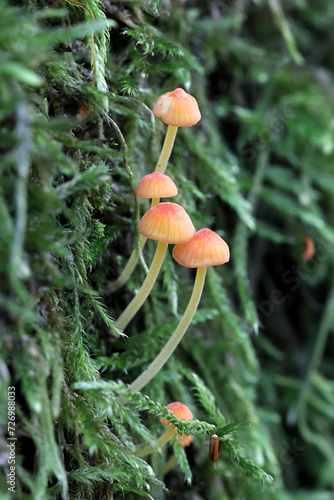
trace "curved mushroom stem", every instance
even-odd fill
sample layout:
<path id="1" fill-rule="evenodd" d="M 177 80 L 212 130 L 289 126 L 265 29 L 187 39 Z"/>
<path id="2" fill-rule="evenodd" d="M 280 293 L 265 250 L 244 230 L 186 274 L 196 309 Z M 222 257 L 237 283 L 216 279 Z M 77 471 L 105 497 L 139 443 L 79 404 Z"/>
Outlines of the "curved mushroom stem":
<path id="1" fill-rule="evenodd" d="M 170 458 L 165 465 L 164 469 L 163 470 L 163 474 L 166 475 L 170 472 L 170 470 L 174 468 L 177 464 L 178 462 L 176 457 L 174 453 Z"/>
<path id="2" fill-rule="evenodd" d="M 140 289 L 136 295 L 121 314 L 117 321 L 117 325 L 120 330 L 124 330 L 125 328 L 143 304 L 148 296 L 155 282 L 163 261 L 168 245 L 169 244 L 159 241 L 157 247 L 150 269 Z"/>
<path id="3" fill-rule="evenodd" d="M 140 234 L 139 239 L 139 250 L 134 248 L 127 263 L 125 267 L 117 279 L 113 281 L 109 284 L 109 291 L 113 292 L 120 288 L 127 282 L 131 275 L 137 263 L 139 257 L 146 243 L 147 238 Z M 158 204 L 161 198 L 152 198 L 151 204 L 151 208 Z"/>
<path id="4" fill-rule="evenodd" d="M 163 173 L 165 172 L 168 162 L 174 143 L 178 127 L 173 126 L 169 124 L 167 131 L 163 146 L 157 163 L 155 169 L 155 171 Z"/>
<path id="5" fill-rule="evenodd" d="M 197 308 L 201 297 L 206 275 L 206 267 L 199 267 L 197 270 L 196 277 L 192 294 L 186 310 L 179 324 L 170 338 L 163 348 L 154 360 L 149 366 L 129 387 L 134 391 L 139 391 L 157 374 L 167 361 L 178 345 L 192 320 Z"/>
<path id="6" fill-rule="evenodd" d="M 137 457 L 142 457 L 157 451 L 157 447 L 159 448 L 163 446 L 173 437 L 176 432 L 175 428 L 171 427 L 165 431 L 165 432 L 156 442 L 156 447 L 149 445 L 143 448 L 138 450 L 135 454 Z"/>
<path id="7" fill-rule="evenodd" d="M 133 271 L 137 263 L 139 256 L 143 249 L 147 240 L 147 238 L 140 234 L 139 239 L 139 251 L 134 248 L 126 265 L 117 279 L 111 282 L 108 287 L 110 292 L 113 292 L 120 288 L 127 282 Z"/>

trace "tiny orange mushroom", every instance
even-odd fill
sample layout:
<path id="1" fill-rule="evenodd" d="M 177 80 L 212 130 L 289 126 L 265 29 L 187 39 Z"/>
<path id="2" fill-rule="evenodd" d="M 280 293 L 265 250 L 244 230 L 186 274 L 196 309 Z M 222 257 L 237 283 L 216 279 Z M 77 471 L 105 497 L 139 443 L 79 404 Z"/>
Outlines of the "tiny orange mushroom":
<path id="1" fill-rule="evenodd" d="M 178 435 L 178 440 L 180 444 L 182 447 L 186 447 L 190 445 L 193 440 L 193 435 L 189 435 L 181 436 Z"/>
<path id="2" fill-rule="evenodd" d="M 165 432 L 155 443 L 154 447 L 150 445 L 140 449 L 136 452 L 136 456 L 141 457 L 145 456 L 154 452 L 158 448 L 163 446 L 176 434 L 176 430 L 173 424 L 172 424 L 165 418 L 161 418 L 160 420 L 162 424 L 168 428 Z M 193 415 L 190 409 L 184 404 L 179 402 L 168 403 L 167 408 L 174 413 L 175 416 L 180 420 L 193 420 Z M 192 435 L 180 436 L 177 434 L 178 439 L 180 443 L 183 447 L 190 445 L 193 437 Z M 173 462 L 174 465 L 174 459 Z"/>
<path id="3" fill-rule="evenodd" d="M 180 420 L 193 420 L 193 415 L 190 409 L 184 404 L 180 402 L 174 402 L 167 405 L 167 408 L 174 413 L 176 417 Z M 187 435 L 183 436 L 177 435 L 179 443 L 183 447 L 189 446 L 193 439 L 193 435 Z M 171 424 L 166 418 L 159 419 L 163 425 L 174 428 L 173 424 Z"/>
<path id="4" fill-rule="evenodd" d="M 305 247 L 304 251 L 302 255 L 302 259 L 306 261 L 311 259 L 314 255 L 315 251 L 315 246 L 314 242 L 310 237 L 304 236 L 304 241 Z"/>
<path id="5" fill-rule="evenodd" d="M 153 108 L 154 116 L 161 117 L 164 122 L 165 123 L 171 126 L 178 127 L 190 127 L 196 124 L 201 118 L 201 116 L 196 99 L 181 88 L 178 88 L 173 91 L 165 93 L 158 98 Z"/>
<path id="6" fill-rule="evenodd" d="M 156 205 L 159 202 L 160 198 L 167 198 L 172 197 L 177 195 L 178 190 L 173 180 L 168 176 L 160 172 L 155 171 L 151 173 L 144 176 L 141 180 L 136 190 L 136 196 L 143 198 L 152 198 L 152 203 L 151 207 Z"/>
<path id="7" fill-rule="evenodd" d="M 158 117 L 161 117 L 164 123 L 168 125 L 166 136 L 155 170 L 164 173 L 173 147 L 178 127 L 190 127 L 196 124 L 201 118 L 201 116 L 196 99 L 181 88 L 178 88 L 173 91 L 165 93 L 158 98 L 153 108 L 153 114 Z"/>

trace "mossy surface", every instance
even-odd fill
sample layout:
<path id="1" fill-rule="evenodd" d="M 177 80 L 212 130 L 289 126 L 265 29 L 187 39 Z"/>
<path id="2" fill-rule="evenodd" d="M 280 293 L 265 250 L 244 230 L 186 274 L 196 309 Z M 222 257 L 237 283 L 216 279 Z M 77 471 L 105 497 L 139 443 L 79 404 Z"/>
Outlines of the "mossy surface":
<path id="1" fill-rule="evenodd" d="M 67 1 L 0 1 L 0 448 L 0 499 L 35 500 L 57 499 L 94 500 L 148 497 L 158 500 L 171 496 L 187 500 L 332 500 L 334 492 L 333 409 L 333 321 L 334 311 L 333 244 L 334 147 L 332 30 L 334 19 L 334 5 L 328 0 L 313 2 L 264 1 L 132 1 L 82 0 L 83 7 Z M 232 258 L 226 265 L 209 269 L 199 308 L 183 341 L 161 372 L 139 393 L 131 393 L 127 387 L 155 357 L 177 325 L 190 298 L 195 272 L 179 267 L 168 251 L 157 282 L 148 300 L 123 333 L 114 322 L 139 288 L 147 272 L 141 260 L 125 286 L 113 293 L 109 284 L 119 276 L 138 240 L 137 223 L 149 202 L 138 203 L 134 191 L 141 177 L 154 169 L 167 128 L 151 111 L 157 96 L 180 86 L 196 97 L 203 117 L 196 126 L 179 130 L 167 171 L 180 190 L 174 200 L 187 210 L 196 228 L 210 227 L 228 242 Z M 135 450 L 154 443 L 164 430 L 158 419 L 167 416 L 181 434 L 195 435 L 190 447 L 183 450 L 176 439 L 159 452 L 143 458 L 136 457 Z M 190 407 L 196 420 L 180 423 L 165 408 L 170 401 L 181 401 Z M 209 457 L 209 438 L 216 433 L 221 439 L 215 476 Z M 15 441 L 15 492 L 10 489 L 10 450 L 7 445 Z M 8 395 L 15 392 L 15 426 L 9 425 Z M 157 243 L 148 241 L 143 252 L 145 262 L 149 267 Z M 314 243 L 314 256 L 304 256 Z"/>

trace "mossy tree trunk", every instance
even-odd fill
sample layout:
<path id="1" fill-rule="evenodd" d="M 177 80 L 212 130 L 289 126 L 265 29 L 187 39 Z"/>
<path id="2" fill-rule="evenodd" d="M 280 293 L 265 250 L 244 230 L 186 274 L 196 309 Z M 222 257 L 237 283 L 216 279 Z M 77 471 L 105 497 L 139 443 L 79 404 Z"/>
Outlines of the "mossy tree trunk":
<path id="1" fill-rule="evenodd" d="M 243 1 L 181 2 L 149 0 L 136 2 L 0 0 L 0 140 L 1 156 L 0 199 L 0 439 L 1 499 L 61 499 L 164 498 L 168 489 L 181 498 L 225 499 L 330 500 L 333 495 L 333 327 L 334 302 L 333 261 L 333 203 L 334 185 L 333 82 L 332 31 L 334 12 L 332 2 Z M 200 306 L 184 339 L 167 365 L 141 393 L 132 393 L 127 387 L 153 360 L 178 324 L 191 294 L 194 272 L 178 267 L 168 251 L 158 281 L 146 303 L 123 334 L 114 323 L 139 288 L 155 251 L 155 243 L 148 242 L 133 274 L 121 289 L 111 292 L 111 282 L 120 275 L 134 246 L 139 247 L 137 222 L 148 205 L 138 205 L 134 190 L 142 175 L 154 170 L 167 127 L 151 111 L 157 96 L 181 86 L 197 98 L 203 119 L 194 127 L 179 130 L 167 170 L 180 190 L 175 200 L 187 210 L 197 229 L 208 227 L 218 232 L 230 245 L 231 261 L 222 268 L 209 269 Z M 168 448 L 143 459 L 136 456 L 136 450 L 155 443 L 164 430 L 158 420 L 167 417 L 180 434 L 194 434 L 192 446 L 185 451 L 176 438 Z M 196 416 L 193 422 L 180 422 L 165 408 L 170 401 L 183 401 Z M 222 439 L 215 477 L 209 457 L 209 438 L 214 433 Z"/>

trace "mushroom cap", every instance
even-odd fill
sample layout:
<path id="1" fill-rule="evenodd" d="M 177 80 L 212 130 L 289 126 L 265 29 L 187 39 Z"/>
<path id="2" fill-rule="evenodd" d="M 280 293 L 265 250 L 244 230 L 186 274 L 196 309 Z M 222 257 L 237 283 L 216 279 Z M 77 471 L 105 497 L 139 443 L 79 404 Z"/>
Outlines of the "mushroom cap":
<path id="1" fill-rule="evenodd" d="M 148 198 L 162 198 L 175 196 L 178 192 L 176 185 L 170 177 L 162 173 L 156 171 L 151 173 L 144 176 L 141 180 L 136 190 L 137 197 Z"/>
<path id="2" fill-rule="evenodd" d="M 190 409 L 184 404 L 180 402 L 172 402 L 167 405 L 167 408 L 174 413 L 176 417 L 180 420 L 191 420 L 193 419 L 193 415 Z M 164 425 L 170 427 L 174 425 L 172 424 L 166 419 L 161 417 L 160 422 Z"/>
<path id="3" fill-rule="evenodd" d="M 143 216 L 139 222 L 138 228 L 141 234 L 148 238 L 153 239 L 167 243 L 182 243 L 191 239 L 195 233 L 195 229 L 188 214 L 186 212 L 183 207 L 177 204 L 169 202 L 165 202 L 163 203 L 159 203 L 147 211 Z"/>
<path id="4" fill-rule="evenodd" d="M 305 247 L 304 251 L 302 255 L 302 259 L 306 261 L 311 259 L 313 256 L 315 252 L 315 246 L 314 242 L 310 237 L 306 236 L 303 237 L 304 241 Z"/>
<path id="5" fill-rule="evenodd" d="M 229 248 L 226 242 L 217 234 L 209 229 L 205 228 L 196 232 L 192 239 L 184 243 L 178 244 L 174 247 L 172 255 L 177 262 L 185 267 L 193 268 L 220 265 L 229 261 Z"/>
<path id="6" fill-rule="evenodd" d="M 189 127 L 195 125 L 201 118 L 201 116 L 196 99 L 181 88 L 178 88 L 172 92 L 168 92 L 160 96 L 157 100 L 153 108 L 154 115 L 161 118 L 166 124 L 178 127 Z"/>
<path id="7" fill-rule="evenodd" d="M 186 435 L 182 436 L 178 435 L 177 437 L 179 442 L 182 447 L 186 447 L 190 445 L 194 438 L 194 436 L 192 435 Z"/>

